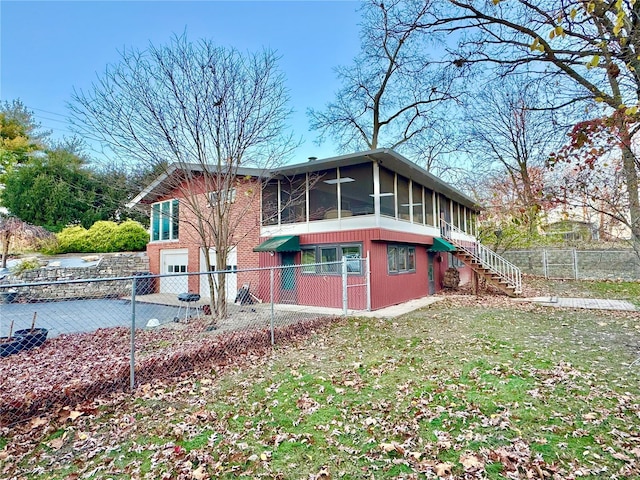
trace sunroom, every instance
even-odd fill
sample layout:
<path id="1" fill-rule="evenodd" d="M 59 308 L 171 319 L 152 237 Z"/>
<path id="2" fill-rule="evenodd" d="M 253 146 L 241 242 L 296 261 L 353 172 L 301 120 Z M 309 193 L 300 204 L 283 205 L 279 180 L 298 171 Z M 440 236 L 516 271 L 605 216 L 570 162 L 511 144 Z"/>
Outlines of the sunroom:
<path id="1" fill-rule="evenodd" d="M 475 235 L 475 221 L 477 207 L 471 199 L 395 152 L 388 150 L 375 150 L 361 154 L 355 154 L 318 161 L 313 161 L 281 169 L 275 177 L 265 183 L 262 194 L 262 220 L 261 237 L 282 234 L 300 234 L 351 229 L 382 228 L 432 236 L 440 236 L 441 219 L 453 225 L 470 236 Z"/>

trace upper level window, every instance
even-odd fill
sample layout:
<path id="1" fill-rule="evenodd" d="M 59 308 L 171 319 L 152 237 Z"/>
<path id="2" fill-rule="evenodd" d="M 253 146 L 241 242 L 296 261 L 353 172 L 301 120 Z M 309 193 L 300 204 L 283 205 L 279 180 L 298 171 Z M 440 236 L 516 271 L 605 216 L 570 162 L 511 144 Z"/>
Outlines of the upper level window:
<path id="1" fill-rule="evenodd" d="M 278 210 L 279 206 L 278 199 L 279 184 L 278 180 L 271 180 L 264 185 L 262 191 L 262 225 L 278 225 Z"/>
<path id="2" fill-rule="evenodd" d="M 381 215 L 392 217 L 396 217 L 395 198 L 395 175 L 392 171 L 380 166 L 379 174 L 380 184 L 380 211 Z"/>
<path id="3" fill-rule="evenodd" d="M 175 199 L 153 204 L 151 211 L 151 241 L 170 240 L 177 240 L 179 231 L 179 201 Z"/>
<path id="4" fill-rule="evenodd" d="M 217 205 L 221 198 L 226 195 L 226 203 L 234 203 L 236 198 L 236 188 L 228 188 L 230 189 L 209 192 L 209 201 L 211 206 Z"/>

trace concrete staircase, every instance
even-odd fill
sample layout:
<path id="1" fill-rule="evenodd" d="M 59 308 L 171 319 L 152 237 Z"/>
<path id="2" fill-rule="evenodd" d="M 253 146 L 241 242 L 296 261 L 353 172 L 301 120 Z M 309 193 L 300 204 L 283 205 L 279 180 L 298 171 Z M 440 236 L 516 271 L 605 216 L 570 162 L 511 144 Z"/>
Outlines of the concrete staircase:
<path id="1" fill-rule="evenodd" d="M 441 231 L 442 238 L 453 245 L 457 249 L 452 254 L 467 265 L 481 277 L 511 297 L 516 297 L 522 295 L 522 277 L 521 270 L 516 266 L 477 241 L 467 240 L 469 236 L 458 228 L 446 222 L 442 222 Z"/>

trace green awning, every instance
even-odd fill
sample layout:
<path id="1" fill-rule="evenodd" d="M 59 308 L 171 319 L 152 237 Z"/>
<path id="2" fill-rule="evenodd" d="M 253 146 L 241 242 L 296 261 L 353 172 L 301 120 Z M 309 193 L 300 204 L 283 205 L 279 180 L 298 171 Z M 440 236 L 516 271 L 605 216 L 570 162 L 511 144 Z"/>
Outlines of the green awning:
<path id="1" fill-rule="evenodd" d="M 300 251 L 299 236 L 277 236 L 269 239 L 252 249 L 255 252 L 295 252 Z"/>
<path id="2" fill-rule="evenodd" d="M 456 250 L 455 246 L 443 239 L 436 237 L 434 240 L 433 245 L 427 250 L 434 252 L 451 252 Z"/>

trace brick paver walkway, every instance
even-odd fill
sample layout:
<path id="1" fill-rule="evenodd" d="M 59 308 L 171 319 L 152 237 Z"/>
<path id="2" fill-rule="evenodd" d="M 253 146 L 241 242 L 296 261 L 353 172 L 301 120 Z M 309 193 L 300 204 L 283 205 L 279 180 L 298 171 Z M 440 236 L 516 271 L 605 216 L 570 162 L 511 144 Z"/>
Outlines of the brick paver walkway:
<path id="1" fill-rule="evenodd" d="M 535 297 L 522 299 L 520 301 L 527 301 L 537 303 L 544 306 L 591 309 L 610 310 L 635 311 L 636 307 L 630 302 L 623 300 L 602 299 L 582 298 L 552 297 Z"/>

